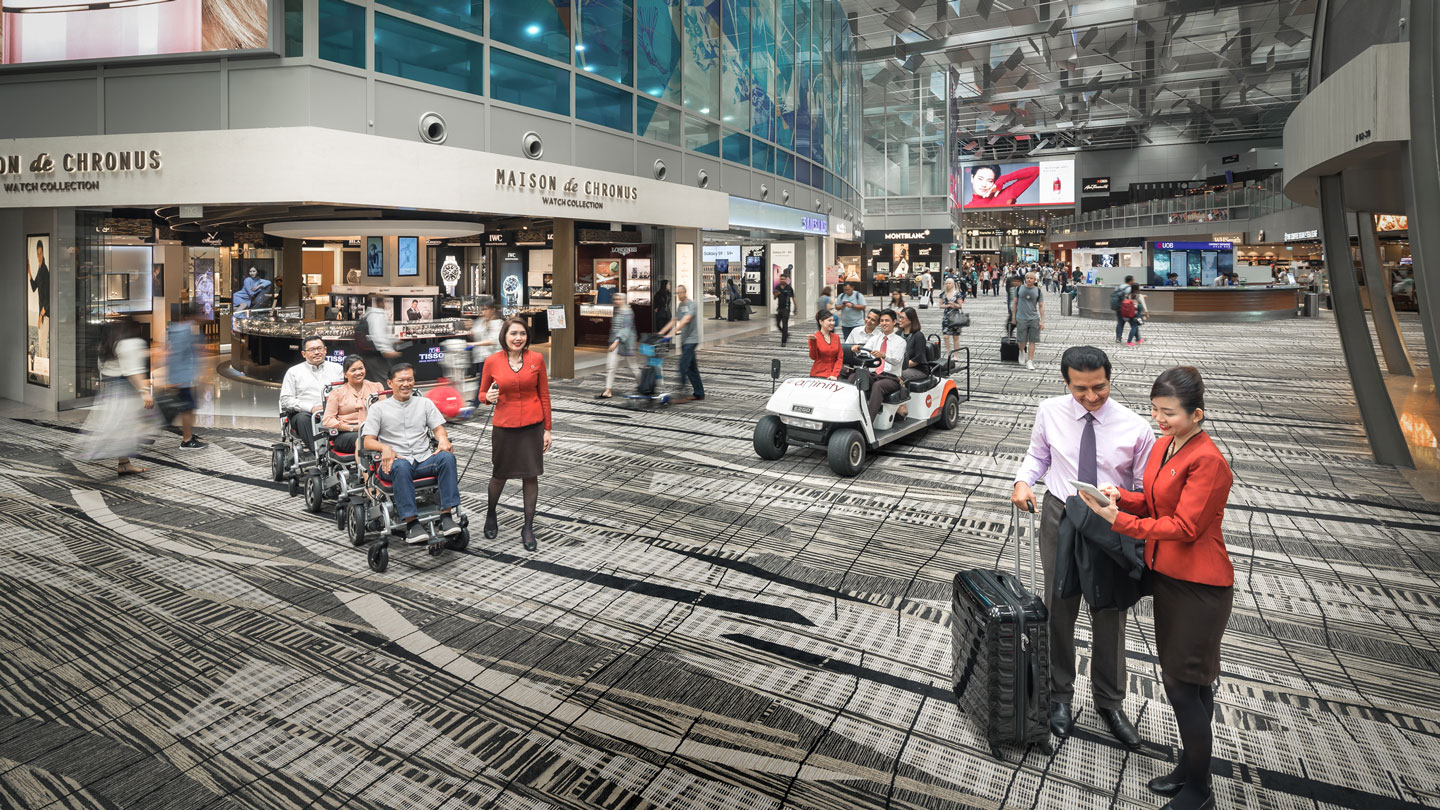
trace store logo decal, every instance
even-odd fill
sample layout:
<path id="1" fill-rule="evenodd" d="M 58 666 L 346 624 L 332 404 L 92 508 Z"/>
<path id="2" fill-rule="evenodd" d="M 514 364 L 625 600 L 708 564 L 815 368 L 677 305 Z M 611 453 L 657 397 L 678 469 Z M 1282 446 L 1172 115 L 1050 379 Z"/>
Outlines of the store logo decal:
<path id="1" fill-rule="evenodd" d="M 886 240 L 900 241 L 907 240 L 921 239 L 929 237 L 932 232 L 928 229 L 921 231 L 899 232 L 886 232 L 883 237 Z"/>
<path id="2" fill-rule="evenodd" d="M 120 151 L 64 153 L 57 158 L 48 153 L 40 153 L 27 162 L 22 155 L 0 155 L 0 177 L 20 177 L 26 173 L 21 167 L 26 167 L 28 174 L 42 176 L 43 180 L 28 182 L 3 182 L 3 191 L 12 192 L 98 191 L 101 185 L 100 180 L 92 178 L 67 180 L 53 180 L 58 171 L 71 174 L 159 172 L 163 167 L 162 153 L 157 150 L 124 150 Z"/>
<path id="3" fill-rule="evenodd" d="M 573 177 L 569 178 L 562 184 L 556 175 L 533 172 L 496 169 L 496 189 L 524 191 L 531 190 L 561 195 L 539 197 L 542 205 L 595 210 L 603 210 L 607 201 L 637 202 L 640 191 L 637 186 L 603 182 L 596 180 L 583 180 Z"/>

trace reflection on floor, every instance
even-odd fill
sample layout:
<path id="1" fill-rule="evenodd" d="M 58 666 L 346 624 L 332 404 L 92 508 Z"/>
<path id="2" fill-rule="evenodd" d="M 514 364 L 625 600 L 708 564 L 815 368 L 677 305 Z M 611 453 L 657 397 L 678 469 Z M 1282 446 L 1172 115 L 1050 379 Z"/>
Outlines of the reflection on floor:
<path id="1" fill-rule="evenodd" d="M 1400 472 L 1371 464 L 1329 320 L 1246 326 L 1153 325 L 1142 347 L 1114 346 L 1110 323 L 1051 317 L 1035 372 L 997 363 L 1003 304 L 991 298 L 973 305 L 974 394 L 956 431 L 933 430 L 889 448 L 857 479 L 836 479 L 814 451 L 761 463 L 750 450 L 751 429 L 769 394 L 768 357 L 780 356 L 789 375 L 809 369 L 803 341 L 781 352 L 773 333 L 739 341 L 740 351 L 701 352 L 708 400 L 650 412 L 594 402 L 597 378 L 555 385 L 556 441 L 543 481 L 538 554 L 519 549 L 517 489 L 503 498 L 501 538 L 437 557 L 397 547 L 388 573 L 374 576 L 325 515 L 311 516 L 266 477 L 271 426 L 206 428 L 207 449 L 182 452 L 168 433 L 145 458 L 149 474 L 120 482 L 108 466 L 75 461 L 67 448 L 83 415 L 8 420 L 0 483 L 0 807 L 255 808 L 1057 808 L 1158 808 L 1144 781 L 1172 767 L 1178 742 L 1158 678 L 1148 600 L 1133 611 L 1128 710 L 1149 743 L 1134 753 L 1112 741 L 1083 697 L 1078 733 L 1050 755 L 1013 750 L 1000 762 L 950 698 L 948 585 L 955 571 L 1007 560 L 1005 491 L 1027 443 L 1035 403 L 1060 392 L 1059 349 L 1080 341 L 1114 349 L 1116 398 L 1140 410 L 1157 371 L 1185 361 L 1205 371 L 1212 434 L 1233 465 L 1237 482 L 1224 524 L 1239 586 L 1216 707 L 1216 788 L 1221 808 L 1396 810 L 1440 806 L 1440 581 L 1440 506 L 1425 504 Z M 454 427 L 467 507 L 481 508 L 489 442 L 475 423 Z M 1082 618 L 1079 695 L 1088 695 L 1088 631 Z M 219 401 L 263 408 L 232 386 Z"/>

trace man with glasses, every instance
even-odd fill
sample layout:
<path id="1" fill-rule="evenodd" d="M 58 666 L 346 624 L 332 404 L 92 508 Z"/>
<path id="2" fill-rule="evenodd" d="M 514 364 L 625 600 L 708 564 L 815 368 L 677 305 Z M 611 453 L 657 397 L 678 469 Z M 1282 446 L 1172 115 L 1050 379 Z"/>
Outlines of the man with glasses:
<path id="1" fill-rule="evenodd" d="M 1069 393 L 1042 401 L 1037 411 L 1028 452 L 1014 479 L 1011 502 L 1024 511 L 1037 508 L 1032 486 L 1044 475 L 1047 490 L 1041 511 L 1040 550 L 1045 580 L 1043 599 L 1049 614 L 1050 697 L 1049 722 L 1053 734 L 1063 738 L 1072 731 L 1074 718 L 1071 708 L 1076 674 L 1075 629 L 1081 598 L 1055 599 L 1050 588 L 1056 570 L 1058 537 L 1066 500 L 1077 493 L 1074 480 L 1097 486 L 1107 483 L 1138 491 L 1155 437 L 1144 418 L 1110 398 L 1111 363 L 1105 353 L 1092 345 L 1067 348 L 1061 358 L 1061 373 Z M 1129 748 L 1138 748 L 1142 739 L 1122 709 L 1126 686 L 1125 612 L 1117 610 L 1091 611 L 1091 676 L 1095 707 L 1113 735 Z"/>
<path id="2" fill-rule="evenodd" d="M 282 412 L 291 414 L 291 429 L 309 446 L 313 447 L 315 438 L 310 415 L 323 409 L 323 389 L 327 383 L 343 381 L 344 375 L 340 366 L 325 359 L 326 346 L 320 337 L 311 335 L 302 341 L 302 353 L 304 361 L 288 369 L 283 380 L 279 402 Z"/>

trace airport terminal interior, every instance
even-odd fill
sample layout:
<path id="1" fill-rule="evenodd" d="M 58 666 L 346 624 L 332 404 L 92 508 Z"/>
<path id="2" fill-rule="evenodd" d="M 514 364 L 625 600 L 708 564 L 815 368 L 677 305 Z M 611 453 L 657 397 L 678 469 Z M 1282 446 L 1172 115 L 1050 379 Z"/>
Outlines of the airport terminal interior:
<path id="1" fill-rule="evenodd" d="M 805 810 L 1417 810 L 1440 805 L 1440 271 L 1440 5 L 1423 0 L 477 0 L 161 0 L 145 3 L 0 0 L 0 533 L 0 809 L 366 808 Z"/>

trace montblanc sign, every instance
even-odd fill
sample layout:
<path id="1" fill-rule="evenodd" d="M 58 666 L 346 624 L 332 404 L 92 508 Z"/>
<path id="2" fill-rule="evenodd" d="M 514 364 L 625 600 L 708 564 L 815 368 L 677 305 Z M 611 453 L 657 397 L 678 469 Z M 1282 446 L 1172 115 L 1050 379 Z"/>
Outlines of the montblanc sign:
<path id="1" fill-rule="evenodd" d="M 887 232 L 883 235 L 886 240 L 897 241 L 914 241 L 929 238 L 931 231 L 927 229 L 922 231 L 905 231 Z"/>

